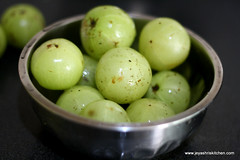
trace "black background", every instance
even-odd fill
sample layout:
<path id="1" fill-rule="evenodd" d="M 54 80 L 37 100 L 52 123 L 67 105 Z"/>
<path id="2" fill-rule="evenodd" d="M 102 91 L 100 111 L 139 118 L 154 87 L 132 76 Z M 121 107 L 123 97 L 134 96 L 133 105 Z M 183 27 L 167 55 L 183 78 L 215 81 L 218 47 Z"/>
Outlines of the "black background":
<path id="1" fill-rule="evenodd" d="M 45 17 L 47 25 L 61 19 L 76 15 L 85 13 L 90 9 L 95 6 L 103 4 L 109 4 L 116 5 L 128 12 L 144 13 L 149 15 L 171 17 L 176 19 L 185 26 L 197 33 L 207 41 L 214 49 L 218 54 L 222 62 L 224 70 L 224 79 L 221 90 L 218 95 L 209 107 L 206 115 L 200 128 L 188 139 L 179 147 L 170 153 L 154 158 L 154 160 L 161 159 L 217 159 L 240 159 L 240 105 L 238 100 L 240 100 L 240 74 L 239 70 L 240 66 L 240 55 L 239 51 L 240 41 L 240 2 L 236 0 L 227 0 L 223 1 L 215 0 L 161 0 L 157 1 L 149 0 L 141 1 L 143 0 L 89 0 L 85 1 L 61 0 L 42 0 L 36 1 L 20 1 L 32 4 L 41 10 Z M 21 84 L 18 74 L 18 60 L 21 50 L 9 46 L 4 55 L 0 60 L 0 160 L 19 160 L 23 159 L 42 160 L 87 159 L 83 155 L 69 151 L 52 135 L 46 131 L 41 127 L 40 123 L 31 107 L 29 97 Z M 234 156 L 187 156 L 184 153 L 189 151 L 198 152 L 212 152 L 216 151 L 225 152 L 235 152 Z M 2 14 L 7 7 L 20 2 L 16 0 L 0 0 L 0 14 Z"/>

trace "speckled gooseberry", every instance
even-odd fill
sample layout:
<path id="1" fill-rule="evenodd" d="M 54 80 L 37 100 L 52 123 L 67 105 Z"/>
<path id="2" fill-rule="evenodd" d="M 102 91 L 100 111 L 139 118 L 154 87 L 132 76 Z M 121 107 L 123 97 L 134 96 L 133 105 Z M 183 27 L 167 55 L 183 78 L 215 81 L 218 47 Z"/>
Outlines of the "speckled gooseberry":
<path id="1" fill-rule="evenodd" d="M 54 90 L 64 90 L 69 88 L 75 85 L 80 79 L 82 75 L 84 64 L 83 56 L 80 50 L 75 44 L 70 41 L 66 39 L 60 38 L 55 38 L 57 39 L 52 39 L 45 42 L 40 45 L 34 52 L 31 59 L 31 71 L 34 77 L 41 86 L 47 89 Z"/>
<path id="2" fill-rule="evenodd" d="M 88 86 L 86 86 L 76 85 L 66 90 L 61 94 L 56 103 L 58 106 L 67 111 L 72 113 L 79 114 L 86 105 L 94 101 L 101 99 L 103 99 L 103 97 L 98 90 L 92 87 Z"/>
<path id="3" fill-rule="evenodd" d="M 127 113 L 132 123 L 133 122 L 152 122 L 157 120 L 161 120 L 172 116 L 175 115 L 174 111 L 165 103 L 161 101 L 156 99 L 146 98 L 142 98 L 131 103 L 126 110 Z"/>
<path id="4" fill-rule="evenodd" d="M 104 6 L 99 6 L 92 9 L 86 13 L 86 15 L 82 21 L 80 32 L 81 37 L 81 41 L 84 48 L 89 55 L 96 59 L 98 59 L 108 50 L 112 48 L 121 47 L 130 47 L 134 40 L 136 33 L 135 25 L 133 21 L 128 14 L 118 7 L 109 5 L 102 5 Z"/>
<path id="5" fill-rule="evenodd" d="M 95 78 L 97 87 L 104 97 L 108 99 L 116 102 L 122 104 L 130 103 L 135 100 L 140 98 L 146 93 L 151 82 L 152 76 L 152 72 L 149 64 L 145 57 L 143 56 L 135 50 L 131 48 L 127 47 L 120 47 L 111 49 L 104 54 L 99 61 L 96 69 L 96 73 Z"/>
<path id="6" fill-rule="evenodd" d="M 189 105 L 190 99 L 191 94 L 190 87 L 187 81 L 182 75 L 177 72 L 173 71 L 162 71 L 153 75 L 152 81 L 147 93 L 146 93 L 145 97 L 150 98 L 158 99 L 166 103 L 173 109 L 176 114 L 181 112 L 187 109 L 188 105 Z"/>
<path id="7" fill-rule="evenodd" d="M 130 122 L 130 120 L 126 112 L 120 105 L 115 102 L 108 100 L 102 99 L 104 100 L 98 100 L 90 103 L 84 108 L 80 114 L 80 116 L 81 116 L 99 121 L 106 122 Z"/>
<path id="8" fill-rule="evenodd" d="M 190 38 L 185 28 L 177 21 L 171 18 L 164 17 L 160 18 L 157 18 L 147 23 L 142 30 L 140 34 L 139 43 L 139 52 L 145 56 L 149 62 L 151 66 L 151 68 L 158 71 L 167 70 L 173 69 L 181 64 L 185 61 L 189 54 L 190 48 Z"/>
<path id="9" fill-rule="evenodd" d="M 6 33 L 7 41 L 8 39 L 9 44 L 18 48 L 23 48 L 26 44 L 35 34 L 41 30 L 42 30 L 45 25 L 45 20 L 42 13 L 41 13 L 39 9 L 32 5 L 28 4 L 16 4 L 6 9 L 2 16 L 1 23 Z"/>

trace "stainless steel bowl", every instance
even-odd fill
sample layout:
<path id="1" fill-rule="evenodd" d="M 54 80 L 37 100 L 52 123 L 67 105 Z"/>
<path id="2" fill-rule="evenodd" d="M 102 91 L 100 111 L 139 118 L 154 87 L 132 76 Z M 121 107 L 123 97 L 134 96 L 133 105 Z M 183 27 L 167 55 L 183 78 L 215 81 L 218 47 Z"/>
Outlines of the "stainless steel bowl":
<path id="1" fill-rule="evenodd" d="M 223 70 L 221 62 L 218 56 L 209 44 L 199 36 L 192 31 L 188 29 L 187 30 L 191 38 L 191 52 L 186 62 L 191 68 L 181 67 L 178 68 L 180 72 L 185 73 L 190 69 L 189 80 L 192 90 L 192 100 L 191 98 L 192 107 L 181 113 L 167 119 L 148 123 L 104 123 L 88 119 L 74 115 L 63 110 L 54 103 L 61 92 L 47 90 L 38 85 L 31 73 L 29 67 L 31 57 L 35 49 L 43 42 L 50 39 L 59 37 L 66 38 L 72 41 L 81 48 L 79 30 L 81 21 L 85 15 L 80 15 L 59 21 L 45 28 L 29 41 L 29 42 L 24 48 L 20 56 L 19 63 L 19 73 L 21 81 L 23 85 L 33 100 L 33 107 L 44 126 L 51 131 L 68 147 L 73 150 L 88 154 L 95 158 L 126 159 L 148 159 L 158 155 L 166 153 L 171 151 L 180 145 L 184 140 L 190 136 L 193 132 L 201 123 L 205 114 L 208 105 L 212 102 L 219 91 L 222 83 L 223 75 Z M 137 27 L 138 34 L 144 25 L 150 20 L 154 18 L 149 16 L 131 14 Z M 137 46 L 137 40 L 133 46 Z"/>

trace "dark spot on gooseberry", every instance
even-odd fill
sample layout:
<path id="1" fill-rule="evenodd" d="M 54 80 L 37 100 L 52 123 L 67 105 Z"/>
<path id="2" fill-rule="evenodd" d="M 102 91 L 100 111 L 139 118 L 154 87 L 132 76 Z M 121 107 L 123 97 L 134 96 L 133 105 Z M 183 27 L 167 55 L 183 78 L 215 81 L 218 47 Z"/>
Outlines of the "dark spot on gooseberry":
<path id="1" fill-rule="evenodd" d="M 152 43 L 154 41 L 151 40 L 148 42 Z"/>
<path id="2" fill-rule="evenodd" d="M 16 14 L 16 12 L 14 11 L 13 12 L 12 11 L 10 15 L 12 16 L 15 16 Z"/>
<path id="3" fill-rule="evenodd" d="M 94 50 L 91 48 L 88 50 L 92 53 L 94 53 Z"/>
<path id="4" fill-rule="evenodd" d="M 20 13 L 22 15 L 26 13 L 26 10 L 22 10 L 24 9 L 20 10 L 19 14 Z"/>
<path id="5" fill-rule="evenodd" d="M 130 59 L 129 62 L 132 62 Z"/>
<path id="6" fill-rule="evenodd" d="M 92 116 L 96 113 L 92 110 L 90 110 L 88 113 L 89 116 Z"/>
<path id="7" fill-rule="evenodd" d="M 112 43 L 114 43 L 114 47 L 118 47 L 116 46 L 120 43 L 115 41 Z"/>
<path id="8" fill-rule="evenodd" d="M 56 44 L 48 44 L 47 47 L 48 49 L 52 47 L 53 45 L 57 48 L 60 46 Z"/>
<path id="9" fill-rule="evenodd" d="M 47 48 L 49 48 L 53 45 L 51 44 L 49 44 L 48 43 Z"/>
<path id="10" fill-rule="evenodd" d="M 95 19 L 90 17 L 90 28 L 92 29 L 96 26 L 98 19 L 98 18 Z"/>
<path id="11" fill-rule="evenodd" d="M 73 108 L 76 112 L 78 108 L 77 107 L 77 106 L 73 106 Z"/>
<path id="12" fill-rule="evenodd" d="M 159 85 L 157 83 L 156 85 L 152 87 L 152 91 L 155 93 L 156 92 L 159 90 Z"/>
<path id="13" fill-rule="evenodd" d="M 113 77 L 112 79 L 112 83 L 115 84 L 116 82 L 116 77 Z"/>

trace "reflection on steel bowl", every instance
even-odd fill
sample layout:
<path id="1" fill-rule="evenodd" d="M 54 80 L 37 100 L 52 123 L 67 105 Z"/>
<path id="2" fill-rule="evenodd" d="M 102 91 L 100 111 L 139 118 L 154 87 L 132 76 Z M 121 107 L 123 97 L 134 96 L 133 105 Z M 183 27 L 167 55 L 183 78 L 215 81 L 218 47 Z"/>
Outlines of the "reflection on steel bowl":
<path id="1" fill-rule="evenodd" d="M 201 123 L 206 112 L 208 105 L 213 101 L 220 89 L 223 77 L 223 68 L 220 60 L 213 48 L 203 39 L 191 30 L 187 29 L 191 39 L 191 49 L 189 57 L 186 61 L 194 71 L 190 78 L 189 82 L 191 87 L 192 96 L 191 101 L 191 107 L 185 111 L 169 118 L 149 123 L 110 123 L 95 121 L 69 113 L 58 107 L 55 103 L 57 98 L 61 92 L 47 90 L 39 86 L 34 79 L 30 71 L 30 59 L 35 49 L 44 42 L 50 39 L 60 37 L 68 39 L 76 44 L 80 44 L 79 29 L 81 21 L 85 15 L 79 15 L 74 17 L 68 18 L 57 22 L 45 28 L 30 40 L 28 44 L 24 47 L 19 59 L 19 75 L 23 85 L 33 100 L 33 108 L 44 126 L 53 133 L 68 147 L 73 150 L 88 154 L 95 158 L 126 159 L 149 159 L 154 157 L 171 151 L 180 145 L 184 140 L 190 136 Z M 136 25 L 138 34 L 145 24 L 155 17 L 134 14 L 130 14 Z M 185 71 L 183 66 L 183 69 L 179 68 L 180 73 Z M 132 45 L 137 47 L 137 41 Z"/>

